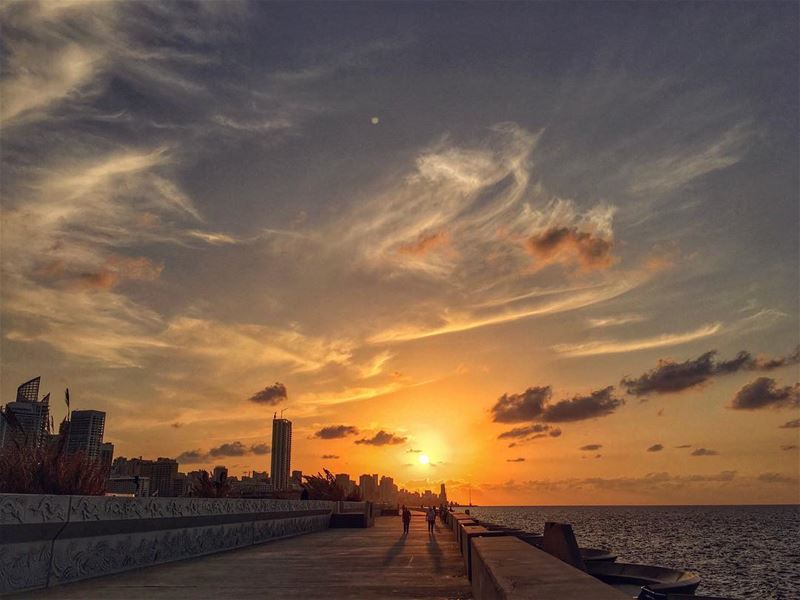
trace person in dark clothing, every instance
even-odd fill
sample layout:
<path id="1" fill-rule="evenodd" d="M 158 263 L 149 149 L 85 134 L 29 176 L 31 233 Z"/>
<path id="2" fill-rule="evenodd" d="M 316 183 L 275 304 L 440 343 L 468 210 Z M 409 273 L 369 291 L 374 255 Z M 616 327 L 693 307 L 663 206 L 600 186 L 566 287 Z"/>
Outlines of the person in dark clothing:
<path id="1" fill-rule="evenodd" d="M 429 535 L 434 533 L 435 520 L 436 516 L 436 511 L 434 507 L 430 506 L 427 512 L 426 517 Z"/>
<path id="2" fill-rule="evenodd" d="M 410 510 L 404 505 L 403 505 L 401 514 L 402 518 L 403 526 L 403 533 L 408 535 L 410 525 L 411 515 Z"/>

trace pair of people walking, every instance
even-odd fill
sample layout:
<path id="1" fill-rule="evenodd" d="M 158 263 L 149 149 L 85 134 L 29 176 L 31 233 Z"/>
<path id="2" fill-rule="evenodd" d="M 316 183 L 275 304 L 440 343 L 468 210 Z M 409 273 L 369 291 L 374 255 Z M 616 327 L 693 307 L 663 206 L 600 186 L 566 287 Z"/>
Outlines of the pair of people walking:
<path id="1" fill-rule="evenodd" d="M 432 506 L 428 508 L 426 515 L 426 519 L 428 531 L 429 534 L 433 534 L 435 529 L 436 509 Z M 408 535 L 410 526 L 411 514 L 410 510 L 404 505 L 402 507 L 401 514 L 403 525 L 403 533 Z"/>

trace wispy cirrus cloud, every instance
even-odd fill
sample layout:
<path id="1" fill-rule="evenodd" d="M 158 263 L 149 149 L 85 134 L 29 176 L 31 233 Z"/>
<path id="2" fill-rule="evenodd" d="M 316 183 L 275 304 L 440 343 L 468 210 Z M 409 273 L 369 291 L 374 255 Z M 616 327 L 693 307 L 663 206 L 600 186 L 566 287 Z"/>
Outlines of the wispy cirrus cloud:
<path id="1" fill-rule="evenodd" d="M 539 143 L 540 133 L 529 132 L 515 123 L 500 123 L 490 128 L 478 143 L 459 145 L 446 138 L 417 155 L 413 169 L 388 181 L 374 196 L 361 202 L 341 221 L 321 232 L 322 239 L 332 240 L 336 251 L 346 251 L 358 257 L 363 268 L 397 277 L 447 280 L 462 293 L 459 301 L 456 295 L 425 297 L 418 300 L 428 307 L 421 319 L 419 310 L 399 315 L 395 321 L 367 337 L 374 344 L 395 343 L 458 332 L 585 307 L 620 296 L 639 286 L 652 275 L 645 268 L 609 273 L 614 260 L 613 206 L 603 203 L 580 209 L 577 202 L 548 193 L 534 179 L 532 156 Z M 586 282 L 543 291 L 537 280 L 548 267 L 565 269 L 568 274 L 577 264 Z"/>
<path id="2" fill-rule="evenodd" d="M 634 314 L 623 314 L 623 315 L 603 317 L 591 318 L 587 319 L 587 325 L 592 328 L 612 327 L 632 323 L 636 323 L 644 321 L 647 318 L 642 315 Z"/>
<path id="3" fill-rule="evenodd" d="M 702 326 L 694 330 L 680 333 L 661 334 L 652 337 L 626 340 L 598 340 L 571 344 L 567 343 L 554 345 L 553 349 L 559 354 L 570 357 L 575 357 L 632 352 L 648 349 L 685 344 L 714 335 L 722 330 L 722 323 L 710 323 Z"/>
<path id="4" fill-rule="evenodd" d="M 656 159 L 636 167 L 632 177 L 631 188 L 634 193 L 639 194 L 645 193 L 658 194 L 667 192 L 681 187 L 692 181 L 709 173 L 726 168 L 739 162 L 745 154 L 747 140 L 752 136 L 752 129 L 744 122 L 729 129 L 716 138 L 710 139 L 702 139 L 692 148 L 682 147 L 680 151 L 668 152 Z"/>

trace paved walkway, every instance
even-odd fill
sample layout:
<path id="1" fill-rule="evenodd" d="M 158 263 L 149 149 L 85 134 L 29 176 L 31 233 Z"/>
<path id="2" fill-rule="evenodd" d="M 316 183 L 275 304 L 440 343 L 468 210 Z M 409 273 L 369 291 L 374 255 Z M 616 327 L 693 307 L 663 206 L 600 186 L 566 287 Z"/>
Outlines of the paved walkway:
<path id="1" fill-rule="evenodd" d="M 400 517 L 381 517 L 376 519 L 376 526 L 368 529 L 334 529 L 201 558 L 186 560 L 57 587 L 25 595 L 26 598 L 93 599 L 178 599 L 182 600 L 235 598 L 302 599 L 345 599 L 390 598 L 459 599 L 472 598 L 462 559 L 451 532 L 437 523 L 436 535 L 429 539 L 422 513 L 413 513 L 411 534 L 403 537 Z"/>

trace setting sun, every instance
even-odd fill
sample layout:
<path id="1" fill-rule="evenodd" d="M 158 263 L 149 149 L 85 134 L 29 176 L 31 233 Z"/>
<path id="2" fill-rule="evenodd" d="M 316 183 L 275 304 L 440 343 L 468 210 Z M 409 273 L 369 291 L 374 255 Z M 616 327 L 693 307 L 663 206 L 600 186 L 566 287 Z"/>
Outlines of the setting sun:
<path id="1" fill-rule="evenodd" d="M 420 464 L 427 465 L 430 461 L 429 457 L 425 454 L 420 454 L 418 458 Z"/>

